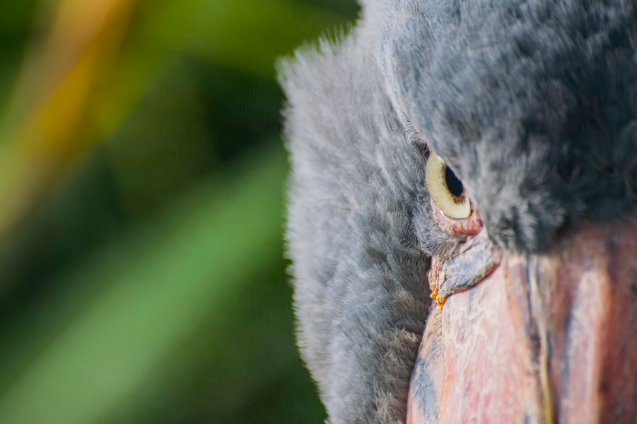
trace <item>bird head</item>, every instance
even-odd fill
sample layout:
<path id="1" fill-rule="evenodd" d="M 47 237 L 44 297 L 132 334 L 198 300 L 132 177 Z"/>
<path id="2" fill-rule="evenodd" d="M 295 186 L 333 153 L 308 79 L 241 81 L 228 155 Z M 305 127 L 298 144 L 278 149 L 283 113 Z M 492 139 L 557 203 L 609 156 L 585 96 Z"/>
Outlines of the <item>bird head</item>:
<path id="1" fill-rule="evenodd" d="M 299 327 L 298 341 L 333 423 L 634 422 L 637 416 L 637 222 L 635 203 L 637 194 L 637 4 L 633 1 L 495 1 L 367 0 L 360 24 L 347 37 L 302 50 L 282 67 L 282 81 L 288 96 L 286 135 L 292 163 L 288 235 Z"/>

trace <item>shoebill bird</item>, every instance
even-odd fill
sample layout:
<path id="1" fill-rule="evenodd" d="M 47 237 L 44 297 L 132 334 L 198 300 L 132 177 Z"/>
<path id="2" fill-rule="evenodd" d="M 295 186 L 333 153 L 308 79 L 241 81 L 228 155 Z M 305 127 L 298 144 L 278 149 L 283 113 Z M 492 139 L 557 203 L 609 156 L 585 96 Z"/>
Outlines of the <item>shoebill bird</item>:
<path id="1" fill-rule="evenodd" d="M 330 423 L 636 423 L 637 414 L 637 1 L 477 0 L 364 0 L 361 20 L 347 37 L 304 48 L 281 65 L 281 80 L 287 94 L 286 134 L 292 167 L 287 235 L 295 285 L 298 343 L 326 407 Z"/>

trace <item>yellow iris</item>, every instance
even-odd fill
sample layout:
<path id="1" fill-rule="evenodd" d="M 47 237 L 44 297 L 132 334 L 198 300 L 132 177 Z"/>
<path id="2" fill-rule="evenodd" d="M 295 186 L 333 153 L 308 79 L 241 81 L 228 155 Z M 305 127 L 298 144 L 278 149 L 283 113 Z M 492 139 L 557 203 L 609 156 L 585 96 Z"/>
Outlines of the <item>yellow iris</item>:
<path id="1" fill-rule="evenodd" d="M 439 156 L 432 152 L 429 157 L 426 168 L 426 181 L 429 193 L 435 203 L 448 218 L 461 219 L 468 218 L 471 213 L 471 205 L 461 182 Z"/>

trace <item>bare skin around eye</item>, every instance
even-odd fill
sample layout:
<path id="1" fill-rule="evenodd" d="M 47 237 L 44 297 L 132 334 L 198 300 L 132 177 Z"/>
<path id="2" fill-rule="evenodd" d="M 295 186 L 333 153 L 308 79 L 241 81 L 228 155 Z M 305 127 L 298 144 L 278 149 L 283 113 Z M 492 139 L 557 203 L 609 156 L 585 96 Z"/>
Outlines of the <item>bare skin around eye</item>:
<path id="1" fill-rule="evenodd" d="M 456 219 L 446 216 L 442 210 L 438 207 L 434 201 L 432 201 L 432 213 L 437 224 L 442 230 L 452 235 L 466 235 L 468 236 L 477 234 L 479 232 L 483 225 L 479 214 L 477 210 L 472 211 L 468 218 L 462 219 Z"/>

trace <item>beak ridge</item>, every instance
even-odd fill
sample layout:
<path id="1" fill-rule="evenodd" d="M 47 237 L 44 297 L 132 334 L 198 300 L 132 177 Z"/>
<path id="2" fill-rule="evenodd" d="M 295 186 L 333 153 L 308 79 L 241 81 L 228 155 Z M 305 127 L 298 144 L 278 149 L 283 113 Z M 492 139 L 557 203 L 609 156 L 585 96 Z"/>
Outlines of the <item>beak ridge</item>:
<path id="1" fill-rule="evenodd" d="M 484 280 L 470 289 L 449 296 L 443 309 L 433 307 L 411 381 L 408 411 L 408 423 L 491 423 L 495 422 L 564 423 L 637 423 L 637 219 L 601 225 L 586 222 L 578 231 L 562 235 L 546 254 L 524 256 L 505 253 L 499 266 Z"/>

